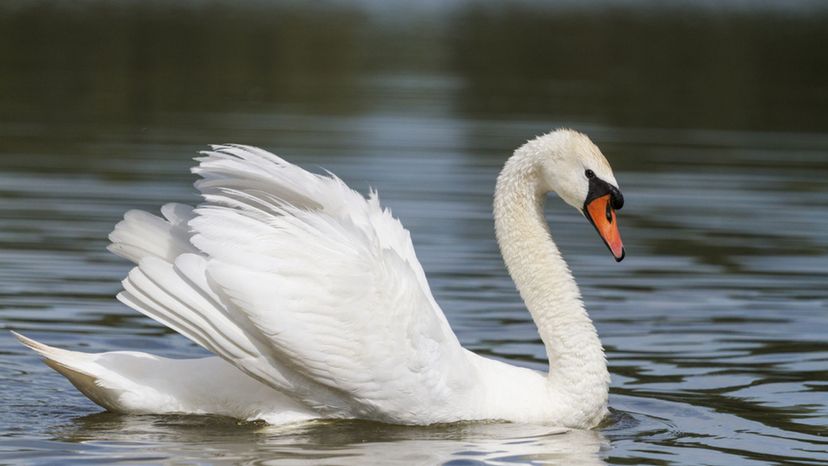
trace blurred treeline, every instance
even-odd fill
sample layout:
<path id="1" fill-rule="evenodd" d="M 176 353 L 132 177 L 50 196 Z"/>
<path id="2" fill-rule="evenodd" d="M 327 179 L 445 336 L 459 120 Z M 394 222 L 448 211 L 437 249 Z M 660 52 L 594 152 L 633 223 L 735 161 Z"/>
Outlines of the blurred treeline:
<path id="1" fill-rule="evenodd" d="M 459 117 L 538 118 L 550 115 L 623 127 L 701 128 L 817 132 L 828 130 L 828 10 L 728 9 L 659 6 L 654 1 L 650 7 L 587 7 L 549 8 L 532 3 L 514 4 L 467 2 L 451 8 L 372 8 L 344 3 L 115 2 L 87 1 L 79 2 L 21 2 L 0 9 L 0 109 L 3 121 L 120 121 L 140 124 L 163 112 L 221 112 L 271 109 L 350 114 L 369 111 L 382 100 L 382 79 L 395 79 L 453 87 L 448 104 Z"/>

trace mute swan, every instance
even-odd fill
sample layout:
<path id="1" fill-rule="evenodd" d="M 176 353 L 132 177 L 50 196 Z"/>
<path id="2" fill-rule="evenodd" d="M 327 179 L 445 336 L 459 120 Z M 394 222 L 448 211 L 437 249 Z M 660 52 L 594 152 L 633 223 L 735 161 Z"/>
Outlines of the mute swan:
<path id="1" fill-rule="evenodd" d="M 360 418 L 390 423 L 420 425 L 470 420 L 497 420 L 551 424 L 574 428 L 592 428 L 606 415 L 609 377 L 602 345 L 582 303 L 578 287 L 550 235 L 542 210 L 546 194 L 552 191 L 587 217 L 618 262 L 625 256 L 614 213 L 624 202 L 610 167 L 598 148 L 584 135 L 571 130 L 557 130 L 525 143 L 506 163 L 497 180 L 494 202 L 495 233 L 507 268 L 536 324 L 550 361 L 548 375 L 483 357 L 463 349 L 433 297 L 407 231 L 380 203 L 374 190 L 365 199 L 336 177 L 314 175 L 263 150 L 250 146 L 220 145 L 202 153 L 193 172 L 202 178 L 195 184 L 205 199 L 197 208 L 171 203 L 162 208 L 163 219 L 142 211 L 129 211 L 110 235 L 110 251 L 137 264 L 124 281 L 117 299 L 195 342 L 218 356 L 177 361 L 139 352 L 82 353 L 50 347 L 15 333 L 23 344 L 43 355 L 47 364 L 65 376 L 92 401 L 109 410 L 130 413 L 211 413 L 278 424 L 323 418 Z"/>

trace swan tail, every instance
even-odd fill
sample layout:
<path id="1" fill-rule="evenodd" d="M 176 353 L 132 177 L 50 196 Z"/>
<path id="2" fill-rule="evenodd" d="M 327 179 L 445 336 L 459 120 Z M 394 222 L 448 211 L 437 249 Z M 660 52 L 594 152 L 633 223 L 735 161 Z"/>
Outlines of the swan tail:
<path id="1" fill-rule="evenodd" d="M 267 386 L 243 374 L 230 364 L 218 357 L 191 359 L 168 359 L 144 353 L 132 352 L 82 353 L 49 346 L 17 333 L 11 332 L 21 343 L 41 355 L 47 365 L 66 377 L 81 393 L 103 408 L 113 412 L 162 414 L 167 413 L 216 414 L 251 420 L 260 419 L 272 424 L 281 424 L 305 421 L 319 416 L 289 398 Z"/>
<path id="2" fill-rule="evenodd" d="M 13 331 L 11 333 L 25 346 L 39 354 L 47 365 L 65 377 L 82 393 L 88 398 L 100 406 L 111 411 L 121 411 L 121 404 L 119 400 L 124 391 L 120 385 L 120 381 L 114 380 L 106 370 L 95 363 L 96 355 L 92 354 L 66 350 L 46 345 Z"/>

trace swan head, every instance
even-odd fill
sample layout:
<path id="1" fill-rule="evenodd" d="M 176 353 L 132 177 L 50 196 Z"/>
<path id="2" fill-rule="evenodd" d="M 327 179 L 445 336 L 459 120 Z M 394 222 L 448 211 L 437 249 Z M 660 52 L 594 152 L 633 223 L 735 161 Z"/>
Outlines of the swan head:
<path id="1" fill-rule="evenodd" d="M 624 200 L 609 163 L 595 144 L 584 134 L 568 129 L 559 129 L 530 141 L 524 147 L 532 153 L 540 168 L 541 188 L 548 192 L 554 192 L 568 204 L 580 211 L 595 228 L 615 259 L 620 262 L 625 256 L 624 248 L 618 228 L 616 211 L 623 207 Z"/>

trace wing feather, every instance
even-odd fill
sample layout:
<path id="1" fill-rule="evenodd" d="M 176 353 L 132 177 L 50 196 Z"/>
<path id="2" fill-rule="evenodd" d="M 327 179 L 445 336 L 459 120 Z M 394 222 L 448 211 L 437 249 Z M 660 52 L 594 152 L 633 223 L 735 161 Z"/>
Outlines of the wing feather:
<path id="1" fill-rule="evenodd" d="M 198 173 L 211 183 L 198 183 L 209 201 L 196 210 L 196 217 L 189 222 L 194 234 L 190 241 L 208 258 L 207 277 L 234 312 L 243 313 L 280 359 L 315 382 L 348 393 L 357 403 L 358 415 L 408 419 L 412 411 L 442 413 L 434 407 L 474 384 L 474 374 L 466 360 L 466 355 L 432 296 L 412 246 L 409 233 L 380 204 L 375 192 L 365 199 L 335 177 L 314 175 L 262 151 L 239 146 L 220 146 L 203 158 Z"/>
<path id="2" fill-rule="evenodd" d="M 374 190 L 366 199 L 333 175 L 315 175 L 258 148 L 223 144 L 203 153 L 193 171 L 202 178 L 195 183 L 205 201 L 195 209 L 175 203 L 162 207 L 163 218 L 137 211 L 129 212 L 111 235 L 113 251 L 137 263 L 125 281 L 121 301 L 180 333 L 235 365 L 242 371 L 325 416 L 370 418 L 383 421 L 431 423 L 457 420 L 456 399 L 476 384 L 476 372 L 432 295 L 407 231 L 381 204 Z"/>

